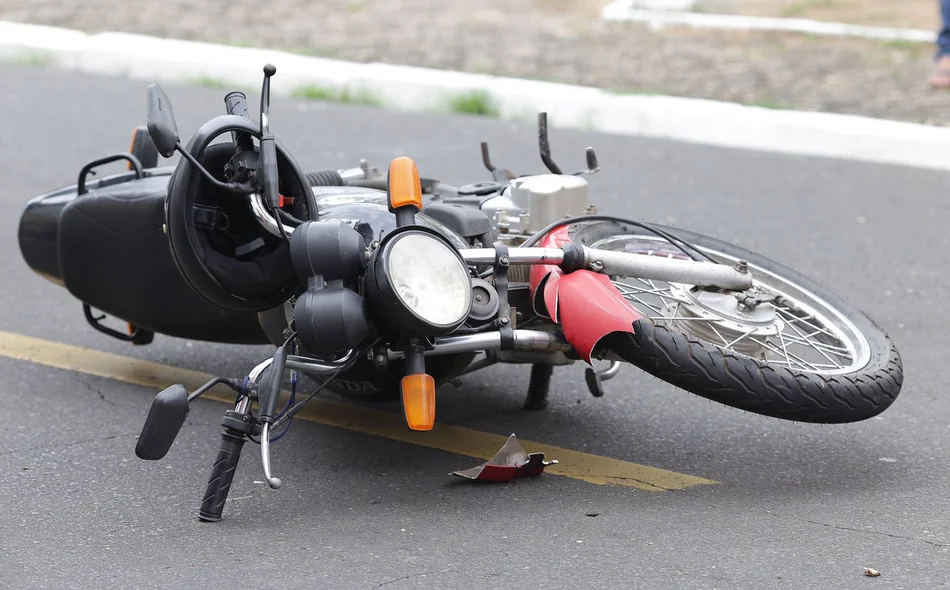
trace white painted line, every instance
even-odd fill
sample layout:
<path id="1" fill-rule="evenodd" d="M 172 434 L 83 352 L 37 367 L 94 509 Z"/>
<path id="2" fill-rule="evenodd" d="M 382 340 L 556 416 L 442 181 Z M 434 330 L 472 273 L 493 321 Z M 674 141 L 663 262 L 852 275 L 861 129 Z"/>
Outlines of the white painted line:
<path id="1" fill-rule="evenodd" d="M 826 36 L 854 37 L 879 40 L 933 43 L 937 40 L 937 32 L 926 30 L 876 27 L 798 18 L 761 17 L 751 16 L 648 9 L 639 8 L 636 0 L 616 0 L 603 8 L 600 14 L 602 19 L 612 21 L 643 22 L 656 29 L 671 25 L 684 25 L 697 28 L 736 30 L 752 30 L 803 33 Z"/>
<path id="2" fill-rule="evenodd" d="M 53 66 L 84 72 L 126 76 L 147 81 L 189 81 L 208 77 L 251 90 L 260 86 L 263 64 L 274 63 L 278 72 L 272 83 L 274 95 L 287 95 L 301 86 L 316 85 L 327 88 L 369 92 L 386 108 L 407 111 L 448 111 L 448 100 L 462 93 L 481 91 L 493 102 L 502 118 L 535 121 L 538 111 L 548 111 L 550 126 L 597 130 L 612 133 L 668 139 L 727 147 L 950 170 L 950 128 L 834 114 L 775 110 L 714 101 L 663 96 L 619 95 L 601 89 L 553 83 L 376 63 L 364 64 L 309 57 L 279 51 L 228 46 L 117 33 L 85 34 L 80 32 L 0 21 L 0 55 L 16 59 L 41 53 Z"/>

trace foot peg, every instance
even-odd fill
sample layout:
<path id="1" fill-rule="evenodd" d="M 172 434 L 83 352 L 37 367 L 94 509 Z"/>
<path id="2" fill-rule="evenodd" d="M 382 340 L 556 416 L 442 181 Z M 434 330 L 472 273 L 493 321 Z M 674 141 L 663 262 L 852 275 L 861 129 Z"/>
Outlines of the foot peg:
<path id="1" fill-rule="evenodd" d="M 616 361 L 611 361 L 609 366 L 605 369 L 599 370 L 588 368 L 585 371 L 585 379 L 588 389 L 593 396 L 598 398 L 604 396 L 603 382 L 613 378 L 619 371 L 621 364 Z"/>

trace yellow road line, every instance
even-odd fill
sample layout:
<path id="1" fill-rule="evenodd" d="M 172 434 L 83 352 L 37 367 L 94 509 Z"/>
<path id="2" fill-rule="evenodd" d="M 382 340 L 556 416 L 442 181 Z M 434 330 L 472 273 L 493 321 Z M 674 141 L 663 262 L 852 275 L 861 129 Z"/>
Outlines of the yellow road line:
<path id="1" fill-rule="evenodd" d="M 211 379 L 212 375 L 3 331 L 0 331 L 0 356 L 158 389 L 180 382 L 191 391 Z M 445 424 L 438 424 L 429 432 L 409 431 L 401 415 L 390 412 L 322 399 L 315 399 L 296 416 L 302 419 L 326 425 L 486 460 L 491 458 L 506 442 L 508 437 Z M 550 459 L 558 459 L 558 464 L 546 468 L 547 472 L 601 485 L 618 485 L 649 491 L 681 490 L 700 485 L 711 485 L 719 482 L 703 478 L 530 441 L 520 440 L 527 452 L 542 452 Z M 217 386 L 202 397 L 228 403 L 233 402 L 233 393 L 225 387 Z"/>

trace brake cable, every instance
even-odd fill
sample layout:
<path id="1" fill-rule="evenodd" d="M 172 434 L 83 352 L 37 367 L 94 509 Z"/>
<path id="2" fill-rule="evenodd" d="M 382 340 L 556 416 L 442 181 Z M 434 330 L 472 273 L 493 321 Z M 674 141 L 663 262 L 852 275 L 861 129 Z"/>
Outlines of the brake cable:
<path id="1" fill-rule="evenodd" d="M 547 234 L 563 226 L 588 221 L 613 221 L 641 228 L 657 235 L 665 239 L 693 260 L 702 261 L 717 262 L 714 259 L 686 241 L 649 224 L 606 215 L 584 215 L 557 220 L 530 236 L 520 247 L 531 247 Z M 690 252 L 687 247 L 700 255 L 702 259 Z"/>

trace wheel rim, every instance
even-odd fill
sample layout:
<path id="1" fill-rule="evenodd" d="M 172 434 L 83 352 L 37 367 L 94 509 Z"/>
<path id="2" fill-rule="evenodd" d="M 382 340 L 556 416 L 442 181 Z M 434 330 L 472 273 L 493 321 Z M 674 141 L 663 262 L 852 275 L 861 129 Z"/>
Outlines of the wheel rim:
<path id="1" fill-rule="evenodd" d="M 809 289 L 787 278 L 747 261 L 754 278 L 753 289 L 762 300 L 777 295 L 779 299 L 758 303 L 754 300 L 741 300 L 733 294 L 700 291 L 690 285 L 645 279 L 610 277 L 613 283 L 632 307 L 658 325 L 664 325 L 727 351 L 798 372 L 828 375 L 850 373 L 863 367 L 870 361 L 870 346 L 865 335 L 840 311 Z M 588 245 L 593 248 L 683 259 L 688 258 L 677 246 L 658 236 L 623 235 L 604 238 Z M 721 264 L 738 264 L 741 257 L 708 247 L 693 246 Z"/>

